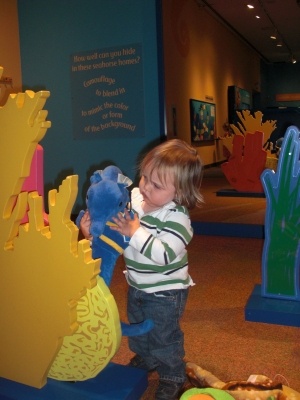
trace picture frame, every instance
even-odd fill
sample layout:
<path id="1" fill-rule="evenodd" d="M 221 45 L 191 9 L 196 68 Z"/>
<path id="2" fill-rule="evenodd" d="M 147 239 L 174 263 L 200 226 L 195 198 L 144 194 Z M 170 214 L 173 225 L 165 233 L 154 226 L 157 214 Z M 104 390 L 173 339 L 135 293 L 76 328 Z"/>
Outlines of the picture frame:
<path id="1" fill-rule="evenodd" d="M 190 119 L 191 139 L 192 143 L 197 144 L 206 144 L 209 142 L 213 141 L 217 138 L 216 125 L 216 104 L 208 102 L 194 99 L 190 99 Z"/>
<path id="2" fill-rule="evenodd" d="M 229 124 L 235 124 L 240 120 L 237 116 L 237 111 L 248 110 L 252 111 L 252 103 L 253 101 L 251 92 L 239 87 L 235 86 L 228 86 L 228 90 L 227 94 L 228 100 L 228 120 Z"/>

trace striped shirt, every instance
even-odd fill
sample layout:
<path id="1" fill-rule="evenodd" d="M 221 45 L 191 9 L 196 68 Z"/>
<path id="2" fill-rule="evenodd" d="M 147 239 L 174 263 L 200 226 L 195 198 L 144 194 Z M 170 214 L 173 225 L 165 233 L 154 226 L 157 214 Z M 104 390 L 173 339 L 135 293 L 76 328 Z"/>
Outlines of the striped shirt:
<path id="1" fill-rule="evenodd" d="M 178 205 L 172 201 L 161 208 L 149 213 L 144 213 L 141 205 L 143 200 L 138 188 L 132 190 L 132 207 L 135 212 L 138 213 L 141 225 L 131 238 L 128 246 L 124 252 L 126 267 L 125 275 L 129 285 L 149 293 L 166 290 L 186 288 L 194 284 L 188 273 L 188 261 L 186 247 L 191 240 L 193 235 L 193 231 L 188 211 L 185 207 Z"/>

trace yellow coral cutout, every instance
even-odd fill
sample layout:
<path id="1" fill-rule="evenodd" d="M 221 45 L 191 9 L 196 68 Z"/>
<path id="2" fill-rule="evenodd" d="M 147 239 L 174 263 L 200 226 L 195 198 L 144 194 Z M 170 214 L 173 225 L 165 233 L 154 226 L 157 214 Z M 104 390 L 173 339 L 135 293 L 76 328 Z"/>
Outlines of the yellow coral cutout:
<path id="1" fill-rule="evenodd" d="M 272 120 L 270 121 L 262 122 L 263 113 L 260 111 L 255 112 L 253 116 L 249 110 L 244 110 L 240 112 L 238 111 L 236 112 L 241 122 L 237 122 L 237 126 L 230 124 L 230 125 L 233 130 L 235 134 L 242 134 L 245 136 L 246 133 L 253 133 L 259 131 L 263 132 L 264 136 L 264 143 L 269 139 L 271 134 L 276 128 L 276 121 Z"/>
<path id="2" fill-rule="evenodd" d="M 81 338 L 77 336 L 77 353 L 69 364 L 67 373 L 56 372 L 60 379 L 78 379 L 78 366 L 80 370 L 80 354 L 86 353 L 89 345 L 91 355 L 96 360 L 95 364 L 88 358 L 88 364 L 92 366 L 82 380 L 94 376 L 107 364 L 119 346 L 121 334 L 119 318 L 115 302 L 108 289 L 98 276 L 100 260 L 92 260 L 89 242 L 85 240 L 78 242 L 78 229 L 69 218 L 77 195 L 77 176 L 66 177 L 58 191 L 54 190 L 49 192 L 49 226 L 44 226 L 43 211 L 43 200 L 36 192 L 20 193 L 24 180 L 29 174 L 32 157 L 37 144 L 45 134 L 51 123 L 46 120 L 47 112 L 42 109 L 50 93 L 45 91 L 36 93 L 29 91 L 17 95 L 11 95 L 4 107 L 0 108 L 1 189 L 0 204 L 0 318 L 1 322 L 0 339 L 0 376 L 18 382 L 39 388 L 45 384 L 49 370 L 55 375 L 55 365 L 51 368 L 53 361 L 59 365 L 60 349 L 68 346 L 68 340 L 74 333 L 81 334 Z M 101 346 L 91 343 L 82 327 L 86 321 L 91 321 L 88 328 L 89 332 L 102 331 L 95 339 L 101 341 Z M 29 203 L 29 222 L 23 225 L 19 225 Z M 0 66 L 0 77 L 4 70 Z M 87 306 L 91 301 L 95 306 Z M 84 370 L 87 364 L 82 363 Z"/>
<path id="3" fill-rule="evenodd" d="M 108 288 L 105 284 L 102 278 L 98 277 L 98 283 L 96 287 L 87 291 L 87 294 L 78 301 L 77 312 L 79 327 L 77 331 L 71 336 L 65 336 L 61 349 L 52 365 L 48 376 L 55 379 L 67 381 L 82 381 L 97 376 L 100 371 L 104 368 L 115 354 L 119 347 L 121 335 L 120 323 L 116 306 L 113 308 L 114 300 Z"/>

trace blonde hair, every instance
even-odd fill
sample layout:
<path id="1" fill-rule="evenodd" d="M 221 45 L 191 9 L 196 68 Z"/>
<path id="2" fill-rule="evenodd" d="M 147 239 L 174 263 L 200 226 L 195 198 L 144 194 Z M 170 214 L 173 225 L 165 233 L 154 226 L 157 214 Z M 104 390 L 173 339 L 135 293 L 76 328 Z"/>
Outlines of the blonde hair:
<path id="1" fill-rule="evenodd" d="M 188 143 L 178 139 L 173 139 L 162 143 L 151 150 L 144 158 L 141 162 L 139 168 L 141 175 L 146 167 L 150 166 L 150 173 L 152 174 L 153 170 L 156 170 L 159 179 L 164 183 L 169 176 L 173 177 L 176 194 L 174 201 L 178 204 L 185 206 L 190 209 L 200 205 L 203 201 L 202 195 L 200 193 L 200 189 L 202 178 L 202 164 L 199 156 L 195 148 L 191 147 Z"/>

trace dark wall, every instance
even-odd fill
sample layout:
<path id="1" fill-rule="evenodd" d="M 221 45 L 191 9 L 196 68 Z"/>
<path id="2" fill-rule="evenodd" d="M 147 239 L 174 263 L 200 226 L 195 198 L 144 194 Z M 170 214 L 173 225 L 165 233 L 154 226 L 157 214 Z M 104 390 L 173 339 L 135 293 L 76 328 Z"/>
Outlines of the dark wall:
<path id="1" fill-rule="evenodd" d="M 276 128 L 273 132 L 270 138 L 273 143 L 275 143 L 277 139 L 283 137 L 288 127 L 295 124 L 300 130 L 300 101 L 278 102 L 276 100 L 276 94 L 300 93 L 300 64 L 284 63 L 266 64 L 265 62 L 261 62 L 261 91 L 254 94 L 253 97 L 253 110 L 259 110 L 263 112 L 263 121 L 270 120 L 276 120 Z"/>
<path id="2" fill-rule="evenodd" d="M 276 100 L 276 94 L 300 93 L 300 63 L 293 64 L 291 63 L 282 63 L 266 64 L 265 62 L 261 62 L 261 88 L 259 101 L 256 103 L 260 108 L 289 107 L 300 107 L 300 101 L 278 102 Z"/>

